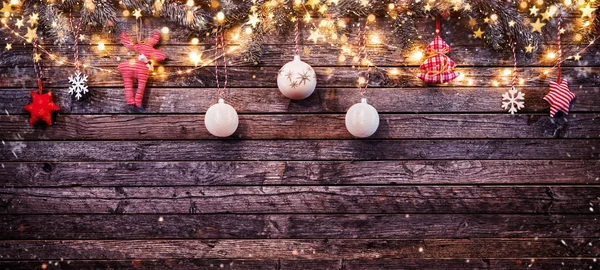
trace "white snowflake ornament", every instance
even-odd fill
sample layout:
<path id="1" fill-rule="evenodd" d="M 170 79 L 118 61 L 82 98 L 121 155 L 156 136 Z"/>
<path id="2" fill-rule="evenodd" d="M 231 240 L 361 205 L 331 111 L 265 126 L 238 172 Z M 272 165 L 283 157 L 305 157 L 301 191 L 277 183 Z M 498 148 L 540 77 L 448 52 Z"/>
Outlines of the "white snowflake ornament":
<path id="1" fill-rule="evenodd" d="M 71 84 L 71 85 L 68 90 L 68 94 L 75 95 L 75 97 L 78 101 L 82 96 L 88 92 L 88 88 L 86 84 L 88 77 L 84 74 L 78 71 L 76 71 L 72 77 L 71 75 L 68 79 Z"/>
<path id="2" fill-rule="evenodd" d="M 524 103 L 525 97 L 524 93 L 520 92 L 516 88 L 512 87 L 509 91 L 505 92 L 502 96 L 502 107 L 505 111 L 506 110 L 512 114 L 516 113 L 519 110 L 524 108 Z"/>

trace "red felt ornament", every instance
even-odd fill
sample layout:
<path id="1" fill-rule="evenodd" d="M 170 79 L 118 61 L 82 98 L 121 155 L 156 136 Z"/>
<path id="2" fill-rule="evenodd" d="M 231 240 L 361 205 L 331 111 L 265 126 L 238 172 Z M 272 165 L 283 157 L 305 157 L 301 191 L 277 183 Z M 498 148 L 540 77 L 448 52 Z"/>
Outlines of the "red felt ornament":
<path id="1" fill-rule="evenodd" d="M 442 84 L 453 80 L 461 74 L 455 71 L 456 63 L 446 55 L 448 53 L 452 50 L 442 39 L 439 34 L 440 32 L 440 22 L 438 18 L 436 22 L 436 38 L 426 47 L 425 52 L 428 58 L 421 64 L 420 69 L 424 72 L 418 74 L 418 78 L 429 84 Z"/>
<path id="2" fill-rule="evenodd" d="M 162 61 L 167 57 L 164 53 L 154 48 L 153 47 L 158 43 L 160 36 L 159 32 L 155 32 L 152 37 L 150 37 L 143 42 L 138 43 L 134 43 L 126 33 L 122 33 L 120 37 L 123 44 L 127 48 L 139 53 L 138 57 L 132 61 L 125 61 L 118 65 L 118 69 L 122 76 L 124 84 L 126 101 L 128 105 L 135 105 L 138 107 L 142 107 L 142 101 L 147 81 L 148 81 L 150 71 L 153 70 L 154 61 Z M 137 90 L 134 98 L 134 93 L 133 88 L 134 80 L 137 80 Z"/>
<path id="3" fill-rule="evenodd" d="M 23 108 L 31 114 L 30 121 L 30 125 L 33 126 L 37 121 L 42 120 L 48 124 L 48 125 L 52 125 L 52 113 L 60 110 L 60 107 L 53 103 L 52 99 L 53 95 L 51 91 L 49 91 L 45 94 L 42 93 L 42 83 L 41 79 L 38 79 L 39 94 L 34 91 L 31 91 L 32 103 L 23 107 Z"/>

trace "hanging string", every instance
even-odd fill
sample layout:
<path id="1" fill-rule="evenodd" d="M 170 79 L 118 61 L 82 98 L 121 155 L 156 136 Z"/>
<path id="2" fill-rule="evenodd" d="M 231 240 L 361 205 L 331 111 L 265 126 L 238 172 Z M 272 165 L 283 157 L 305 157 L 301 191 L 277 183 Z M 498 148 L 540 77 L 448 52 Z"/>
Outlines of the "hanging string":
<path id="1" fill-rule="evenodd" d="M 79 57 L 78 43 L 80 30 L 81 29 L 82 19 L 80 19 L 76 27 L 74 26 L 73 21 L 72 11 L 70 11 L 69 16 L 69 20 L 72 30 L 73 28 L 74 44 L 74 63 L 76 71 L 76 72 L 80 72 L 80 65 L 78 57 Z"/>
<path id="2" fill-rule="evenodd" d="M 362 68 L 363 60 L 366 65 L 366 76 L 364 82 L 364 86 L 359 81 L 359 89 L 361 96 L 365 97 L 364 96 L 369 83 L 370 77 L 370 62 L 367 57 L 366 38 L 366 34 L 367 28 L 366 23 L 363 23 L 365 19 L 361 18 L 359 20 L 359 36 L 358 45 L 359 49 L 358 54 L 358 62 L 359 60 L 357 71 L 358 69 L 358 75 L 360 79 L 361 77 Z"/>
<path id="3" fill-rule="evenodd" d="M 299 18 L 296 18 L 295 23 L 294 37 L 295 43 L 295 55 L 298 56 L 299 54 Z"/>
<path id="4" fill-rule="evenodd" d="M 143 41 L 143 20 L 141 19 L 142 17 L 138 18 L 136 18 L 136 38 L 138 43 Z"/>
<path id="5" fill-rule="evenodd" d="M 33 42 L 33 54 L 34 68 L 38 81 L 39 94 L 42 94 L 42 83 L 43 71 L 41 67 L 41 60 L 36 61 L 36 57 L 38 54 L 38 45 L 39 41 L 36 37 Z"/>
<path id="6" fill-rule="evenodd" d="M 226 56 L 223 29 L 218 28 L 215 33 L 215 51 L 214 55 L 215 75 L 217 90 L 217 94 L 219 99 L 223 98 L 224 93 L 228 83 L 227 60 Z M 219 78 L 219 58 L 222 58 L 223 63 L 224 79 L 224 83 L 221 89 Z"/>
<path id="7" fill-rule="evenodd" d="M 560 85 L 561 81 L 561 67 L 562 57 L 561 38 L 561 29 L 562 16 L 559 16 L 558 19 L 558 29 L 557 33 L 558 49 L 558 58 L 557 63 L 558 75 L 557 81 Z"/>
<path id="8" fill-rule="evenodd" d="M 511 37 L 510 45 L 511 44 L 512 51 L 513 57 L 513 65 L 514 63 L 513 72 L 513 76 L 511 84 L 513 90 L 515 88 L 517 79 L 517 60 L 515 48 L 516 46 L 516 42 L 513 42 Z"/>
<path id="9" fill-rule="evenodd" d="M 441 31 L 441 23 L 439 17 L 434 18 L 436 19 L 436 28 L 435 33 L 436 31 L 436 36 L 440 36 L 439 35 Z"/>

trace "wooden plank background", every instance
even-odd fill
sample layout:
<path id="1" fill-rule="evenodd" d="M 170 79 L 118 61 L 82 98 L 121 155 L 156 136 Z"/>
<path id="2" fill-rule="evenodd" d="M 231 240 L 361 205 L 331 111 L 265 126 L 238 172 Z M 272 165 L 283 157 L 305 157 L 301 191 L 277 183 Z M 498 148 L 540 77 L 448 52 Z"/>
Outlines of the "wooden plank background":
<path id="1" fill-rule="evenodd" d="M 580 62 L 566 61 L 563 73 L 577 97 L 570 115 L 549 118 L 549 106 L 542 98 L 548 91 L 547 81 L 557 76 L 540 52 L 529 55 L 519 53 L 526 108 L 514 116 L 501 110 L 501 96 L 508 88 L 502 71 L 512 66 L 510 51 L 494 51 L 473 38 L 464 38 L 466 30 L 458 20 L 444 24 L 444 38 L 454 49 L 451 55 L 466 79 L 442 86 L 425 86 L 410 74 L 417 74 L 418 66 L 402 51 L 383 46 L 368 47 L 376 67 L 366 96 L 381 114 L 380 128 L 370 139 L 356 140 L 344 128 L 344 112 L 361 98 L 355 86 L 357 74 L 350 61 L 339 62 L 336 48 L 304 41 L 302 59 L 316 67 L 319 88 L 307 100 L 289 101 L 277 91 L 275 79 L 278 68 L 292 58 L 291 35 L 268 37 L 262 62 L 255 65 L 235 56 L 230 61 L 229 86 L 224 96 L 240 113 L 240 128 L 228 139 L 213 138 L 203 127 L 204 111 L 217 100 L 213 70 L 210 66 L 182 76 L 154 77 L 147 89 L 142 113 L 126 109 L 120 75 L 88 69 L 90 94 L 77 102 L 66 91 L 72 67 L 46 64 L 45 88 L 53 91 L 61 110 L 51 128 L 40 124 L 30 128 L 24 106 L 30 102 L 29 90 L 36 85 L 28 47 L 13 43 L 13 50 L 0 52 L 0 259 L 1 269 L 337 269 L 597 269 L 600 255 L 600 96 L 598 63 L 599 46 L 591 46 Z M 210 41 L 192 47 L 180 27 L 169 25 L 171 31 L 158 46 L 169 58 L 162 64 L 168 72 L 189 68 L 188 52 L 212 48 Z M 134 56 L 109 33 L 94 33 L 93 40 L 107 40 L 106 51 L 98 52 L 93 43 L 80 46 L 83 60 L 113 71 L 121 60 Z M 433 22 L 425 19 L 417 24 L 422 33 L 421 47 L 433 38 Z M 567 33 L 563 39 L 565 54 L 573 54 L 581 48 Z M 167 24 L 159 19 L 145 19 L 145 29 L 158 29 Z M 71 48 L 48 45 L 58 55 L 70 58 Z M 386 42 L 392 44 L 402 37 L 385 36 Z M 126 29 L 134 24 L 131 19 L 121 19 Z M 543 50 L 554 47 L 549 36 Z M 491 80 L 498 80 L 502 86 L 491 87 Z M 304 28 L 300 40 L 306 40 L 308 29 Z"/>

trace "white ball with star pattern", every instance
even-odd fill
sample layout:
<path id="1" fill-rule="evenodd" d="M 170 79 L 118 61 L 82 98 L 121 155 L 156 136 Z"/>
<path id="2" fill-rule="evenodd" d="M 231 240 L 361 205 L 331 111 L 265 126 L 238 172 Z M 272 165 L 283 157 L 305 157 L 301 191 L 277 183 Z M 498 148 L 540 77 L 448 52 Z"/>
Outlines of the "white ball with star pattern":
<path id="1" fill-rule="evenodd" d="M 225 104 L 223 99 L 219 99 L 218 103 L 211 106 L 206 112 L 204 121 L 206 129 L 213 135 L 219 137 L 227 137 L 233 134 L 236 130 L 238 126 L 238 115 L 235 109 L 229 104 Z"/>
<path id="2" fill-rule="evenodd" d="M 377 111 L 374 107 L 367 103 L 366 98 L 362 98 L 361 103 L 357 103 L 350 107 L 346 114 L 345 120 L 345 124 L 347 129 L 353 136 L 361 138 L 365 138 L 370 136 L 374 134 L 378 128 L 379 124 L 379 116 Z"/>
<path id="3" fill-rule="evenodd" d="M 313 68 L 305 62 L 301 61 L 299 56 L 294 56 L 294 60 L 287 63 L 279 70 L 277 81 L 278 87 L 281 93 L 288 98 L 296 100 L 304 99 L 308 97 L 314 92 L 316 85 L 316 74 Z"/>

